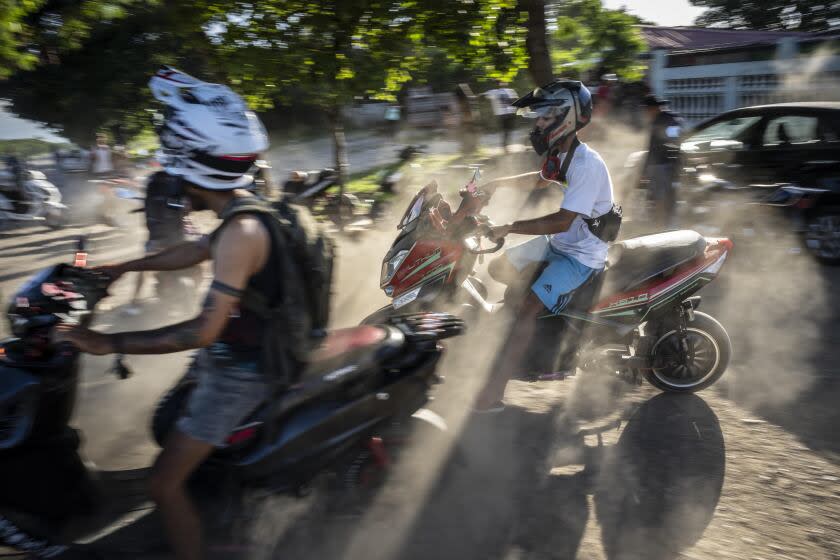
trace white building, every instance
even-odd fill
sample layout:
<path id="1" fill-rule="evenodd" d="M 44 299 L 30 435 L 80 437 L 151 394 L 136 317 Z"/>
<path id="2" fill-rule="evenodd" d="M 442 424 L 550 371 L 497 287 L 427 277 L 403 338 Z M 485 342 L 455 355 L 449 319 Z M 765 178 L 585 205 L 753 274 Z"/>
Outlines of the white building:
<path id="1" fill-rule="evenodd" d="M 805 101 L 840 100 L 840 32 L 808 33 L 645 26 L 641 26 L 641 31 L 649 46 L 649 83 L 655 94 L 670 101 L 673 109 L 682 115 L 690 125 L 729 110 L 746 106 L 789 101 Z"/>

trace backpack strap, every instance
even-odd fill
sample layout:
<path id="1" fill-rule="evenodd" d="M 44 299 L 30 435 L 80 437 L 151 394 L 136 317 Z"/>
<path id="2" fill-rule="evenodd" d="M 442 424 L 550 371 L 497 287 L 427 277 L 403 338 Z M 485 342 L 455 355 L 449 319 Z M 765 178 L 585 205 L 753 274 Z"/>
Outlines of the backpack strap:
<path id="1" fill-rule="evenodd" d="M 581 144 L 576 134 L 571 145 L 563 160 L 556 179 L 563 183 L 567 183 L 567 173 L 570 166 L 577 147 Z"/>
<path id="2" fill-rule="evenodd" d="M 283 251 L 286 244 L 285 236 L 282 230 L 281 218 L 266 202 L 249 197 L 234 199 L 229 205 L 224 208 L 220 215 L 222 222 L 210 235 L 211 243 L 215 242 L 222 229 L 237 215 L 246 214 L 254 214 L 269 215 L 273 218 L 262 223 L 269 228 L 269 234 L 273 242 L 279 245 L 278 250 Z M 246 287 L 239 303 L 243 307 L 252 311 L 264 319 L 270 318 L 273 313 L 273 307 L 267 296 L 260 291 L 250 287 Z"/>

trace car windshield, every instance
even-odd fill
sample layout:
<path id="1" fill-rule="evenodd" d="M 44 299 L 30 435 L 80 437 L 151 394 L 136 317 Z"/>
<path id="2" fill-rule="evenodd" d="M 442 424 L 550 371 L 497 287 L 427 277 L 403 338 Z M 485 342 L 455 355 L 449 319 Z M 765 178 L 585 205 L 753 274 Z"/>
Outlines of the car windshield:
<path id="1" fill-rule="evenodd" d="M 682 150 L 687 151 L 693 151 L 699 149 L 699 144 L 708 142 L 713 147 L 722 147 L 732 144 L 739 144 L 740 135 L 762 118 L 761 116 L 746 116 L 720 121 L 712 124 L 698 131 L 687 138 L 681 145 Z"/>

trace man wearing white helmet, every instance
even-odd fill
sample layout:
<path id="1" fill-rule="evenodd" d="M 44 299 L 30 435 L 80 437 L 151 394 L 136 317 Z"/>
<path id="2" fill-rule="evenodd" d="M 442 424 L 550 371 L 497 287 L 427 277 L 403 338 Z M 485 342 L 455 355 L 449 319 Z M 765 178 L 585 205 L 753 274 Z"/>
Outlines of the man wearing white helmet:
<path id="1" fill-rule="evenodd" d="M 215 276 L 200 314 L 194 319 L 155 330 L 109 334 L 64 326 L 56 337 L 93 354 L 160 354 L 202 348 L 191 367 L 199 382 L 190 399 L 187 416 L 181 418 L 153 467 L 149 482 L 151 494 L 162 515 L 171 542 L 179 559 L 197 559 L 202 556 L 200 520 L 184 488 L 188 477 L 269 394 L 270 382 L 257 367 L 263 323 L 257 316 L 238 305 L 244 291 L 256 289 L 269 296 L 278 293 L 279 257 L 265 221 L 270 216 L 246 213 L 232 216 L 211 236 L 177 245 L 151 256 L 102 268 L 115 279 L 130 271 L 163 271 L 183 269 L 212 258 Z M 160 160 L 164 170 L 150 180 L 164 182 L 172 206 L 215 211 L 219 216 L 230 206 L 254 195 L 246 189 L 253 182 L 249 172 L 260 153 L 268 148 L 267 133 L 256 115 L 248 110 L 242 99 L 226 86 L 206 83 L 173 69 L 165 68 L 152 77 L 149 85 L 155 97 L 165 105 L 164 121 L 158 130 L 161 143 Z"/>
<path id="2" fill-rule="evenodd" d="M 535 120 L 535 127 L 529 136 L 535 151 L 544 158 L 541 170 L 516 176 L 497 179 L 488 183 L 485 188 L 509 185 L 533 188 L 538 181 L 559 185 L 565 193 L 561 207 L 557 212 L 535 219 L 521 220 L 492 228 L 491 238 L 500 239 L 511 233 L 538 236 L 509 250 L 489 264 L 489 272 L 494 279 L 509 284 L 518 280 L 521 271 L 533 263 L 548 262 L 534 283 L 518 311 L 513 329 L 516 333 L 495 366 L 490 379 L 478 398 L 475 409 L 479 412 L 495 412 L 503 409 L 502 399 L 507 381 L 520 364 L 534 337 L 538 316 L 548 312 L 560 313 L 571 299 L 573 292 L 596 272 L 605 268 L 607 245 L 598 219 L 613 213 L 613 190 L 608 170 L 601 156 L 585 144 L 578 141 L 576 132 L 588 124 L 592 114 L 592 96 L 580 81 L 557 80 L 528 94 L 514 102 L 519 114 Z M 547 378 L 562 378 L 563 372 L 558 373 Z"/>

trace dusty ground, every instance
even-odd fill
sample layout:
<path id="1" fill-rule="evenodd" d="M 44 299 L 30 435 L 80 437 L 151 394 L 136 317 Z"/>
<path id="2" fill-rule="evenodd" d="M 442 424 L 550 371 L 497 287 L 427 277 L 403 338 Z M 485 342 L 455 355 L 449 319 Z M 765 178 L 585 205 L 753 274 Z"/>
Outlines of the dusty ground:
<path id="1" fill-rule="evenodd" d="M 492 336 L 455 340 L 444 371 L 448 378 L 433 405 L 451 424 L 453 440 L 424 443 L 407 454 L 392 483 L 365 516 L 353 522 L 306 523 L 308 503 L 282 499 L 269 506 L 255 533 L 256 541 L 280 543 L 263 557 L 287 558 L 598 559 L 840 559 L 840 407 L 840 367 L 836 356 L 840 270 L 818 266 L 805 255 L 791 255 L 781 248 L 759 255 L 762 268 L 727 265 L 721 278 L 704 292 L 703 309 L 719 318 L 732 335 L 735 358 L 721 383 L 697 396 L 660 395 L 649 387 L 617 386 L 584 372 L 563 383 L 511 383 L 507 393 L 508 411 L 494 417 L 471 417 L 466 412 L 492 345 Z M 185 364 L 186 356 L 130 358 L 136 375 L 123 383 L 106 375 L 107 359 L 87 358 L 75 424 L 85 433 L 84 455 L 116 478 L 130 479 L 150 462 L 156 449 L 145 430 L 154 401 L 174 382 Z M 0 232 L 0 289 L 6 298 L 24 280 L 47 263 L 69 259 L 76 235 L 89 234 L 92 264 L 135 255 L 142 240 L 133 227 L 118 231 L 97 226 L 68 228 L 54 232 L 29 227 Z M 377 285 L 380 260 L 393 234 L 391 230 L 341 242 L 336 324 L 352 324 L 384 302 Z M 90 528 L 108 558 L 164 558 L 157 521 L 142 498 L 140 483 L 117 482 L 122 498 L 113 502 L 110 514 L 117 524 Z M 125 280 L 98 324 L 105 330 L 164 323 L 164 317 L 129 319 L 119 313 L 132 279 Z M 502 216 L 508 207 L 497 200 L 488 213 Z M 248 557 L 244 552 L 219 552 L 218 558 Z"/>

